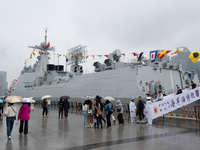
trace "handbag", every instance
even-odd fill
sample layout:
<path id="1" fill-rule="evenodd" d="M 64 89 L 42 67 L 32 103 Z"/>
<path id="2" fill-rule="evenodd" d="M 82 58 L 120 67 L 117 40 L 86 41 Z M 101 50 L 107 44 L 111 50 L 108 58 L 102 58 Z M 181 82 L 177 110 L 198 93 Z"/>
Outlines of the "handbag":
<path id="1" fill-rule="evenodd" d="M 97 109 L 97 113 L 98 115 L 102 115 L 102 112 L 100 108 L 100 104 L 99 103 L 99 107 L 98 109 L 95 104 L 95 108 Z"/>
<path id="2" fill-rule="evenodd" d="M 112 115 L 113 113 L 113 111 L 109 109 L 109 115 Z"/>
<path id="3" fill-rule="evenodd" d="M 83 106 L 82 110 L 85 111 L 87 111 L 87 105 L 83 105 Z"/>
<path id="4" fill-rule="evenodd" d="M 122 109 L 117 109 L 117 112 L 120 112 L 121 110 Z"/>
<path id="5" fill-rule="evenodd" d="M 87 113 L 92 115 L 92 110 L 90 108 L 88 111 L 89 112 Z"/>

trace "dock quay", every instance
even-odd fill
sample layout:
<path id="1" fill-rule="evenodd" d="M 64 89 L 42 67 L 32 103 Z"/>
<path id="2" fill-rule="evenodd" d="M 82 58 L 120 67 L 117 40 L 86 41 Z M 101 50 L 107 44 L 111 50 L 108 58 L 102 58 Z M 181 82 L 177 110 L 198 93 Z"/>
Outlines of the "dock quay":
<path id="1" fill-rule="evenodd" d="M 23 137 L 25 136 L 19 134 L 19 124 L 13 126 L 12 136 L 11 140 L 7 140 L 6 133 L 6 121 L 5 116 L 0 123 L 0 149 L 12 150 L 80 150 L 91 149 L 98 150 L 102 149 L 109 150 L 121 149 L 126 150 L 133 149 L 137 150 L 146 149 L 151 150 L 160 149 L 164 150 L 175 149 L 179 149 L 186 150 L 190 149 L 195 150 L 199 149 L 200 145 L 200 139 L 199 128 L 200 124 L 197 120 L 177 118 L 171 117 L 161 117 L 153 120 L 153 126 L 148 126 L 145 124 L 130 123 L 128 113 L 124 113 L 125 126 L 119 126 L 116 119 L 115 125 L 112 121 L 112 126 L 109 128 L 104 127 L 103 129 L 91 128 L 85 128 L 83 125 L 83 116 L 81 110 L 77 109 L 70 109 L 68 118 L 58 118 L 58 111 L 57 107 L 51 107 L 47 118 L 42 118 L 42 109 L 40 105 L 36 105 L 34 109 L 30 114 L 29 129 L 28 137 Z M 21 104 L 16 104 L 17 108 L 19 108 Z M 116 117 L 116 112 L 114 114 Z"/>

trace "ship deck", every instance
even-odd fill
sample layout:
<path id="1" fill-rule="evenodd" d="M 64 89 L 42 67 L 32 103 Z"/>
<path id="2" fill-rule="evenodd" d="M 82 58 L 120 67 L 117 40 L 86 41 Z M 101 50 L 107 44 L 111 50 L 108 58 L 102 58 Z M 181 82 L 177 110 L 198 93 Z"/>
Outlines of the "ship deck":
<path id="1" fill-rule="evenodd" d="M 124 115 L 125 121 L 125 126 L 119 126 L 117 123 L 110 128 L 103 127 L 103 129 L 91 128 L 83 128 L 83 115 L 78 111 L 70 111 L 68 119 L 62 118 L 64 119 L 58 118 L 58 110 L 55 108 L 50 110 L 48 118 L 42 118 L 42 109 L 38 107 L 35 107 L 35 110 L 31 112 L 31 118 L 29 122 L 29 132 L 28 137 L 24 137 L 23 135 L 19 135 L 18 131 L 19 129 L 19 124 L 14 126 L 11 140 L 7 140 L 6 131 L 6 119 L 4 118 L 0 123 L 0 149 L 13 150 L 51 150 L 86 149 L 93 149 L 98 150 L 103 149 L 110 150 L 121 149 L 126 150 L 132 149 L 139 150 L 144 149 L 153 150 L 160 149 L 164 150 L 175 149 L 179 149 L 186 150 L 191 149 L 195 150 L 199 149 L 200 145 L 199 122 L 192 120 L 186 120 L 165 118 L 164 125 L 161 118 L 154 121 L 152 126 L 147 126 L 146 124 L 142 124 L 130 123 L 127 115 Z"/>

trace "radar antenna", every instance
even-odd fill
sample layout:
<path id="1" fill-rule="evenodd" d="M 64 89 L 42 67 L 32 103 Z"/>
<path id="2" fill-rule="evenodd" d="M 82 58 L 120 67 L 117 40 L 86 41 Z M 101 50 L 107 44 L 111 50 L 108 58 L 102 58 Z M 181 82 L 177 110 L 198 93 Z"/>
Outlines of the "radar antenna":
<path id="1" fill-rule="evenodd" d="M 68 64 L 73 64 L 78 65 L 80 63 L 86 62 L 86 57 L 87 53 L 86 46 L 85 46 L 80 45 L 76 46 L 72 48 L 69 49 L 68 52 L 69 61 Z"/>

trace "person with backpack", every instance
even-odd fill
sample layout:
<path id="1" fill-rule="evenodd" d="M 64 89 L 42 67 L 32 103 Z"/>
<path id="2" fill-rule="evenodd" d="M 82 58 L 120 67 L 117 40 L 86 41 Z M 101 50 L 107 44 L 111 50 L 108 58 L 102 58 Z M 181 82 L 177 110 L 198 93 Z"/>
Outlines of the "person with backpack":
<path id="1" fill-rule="evenodd" d="M 87 101 L 88 100 L 84 101 L 83 105 L 82 110 L 84 117 L 84 127 L 87 127 L 88 123 L 88 110 L 89 106 L 87 105 Z"/>
<path id="2" fill-rule="evenodd" d="M 102 116 L 103 108 L 101 102 L 100 104 L 100 99 L 96 99 L 96 103 L 94 105 L 95 110 L 94 113 L 95 117 L 97 120 L 97 128 L 99 128 L 99 123 L 101 126 L 101 128 L 103 128 L 102 123 Z"/>

